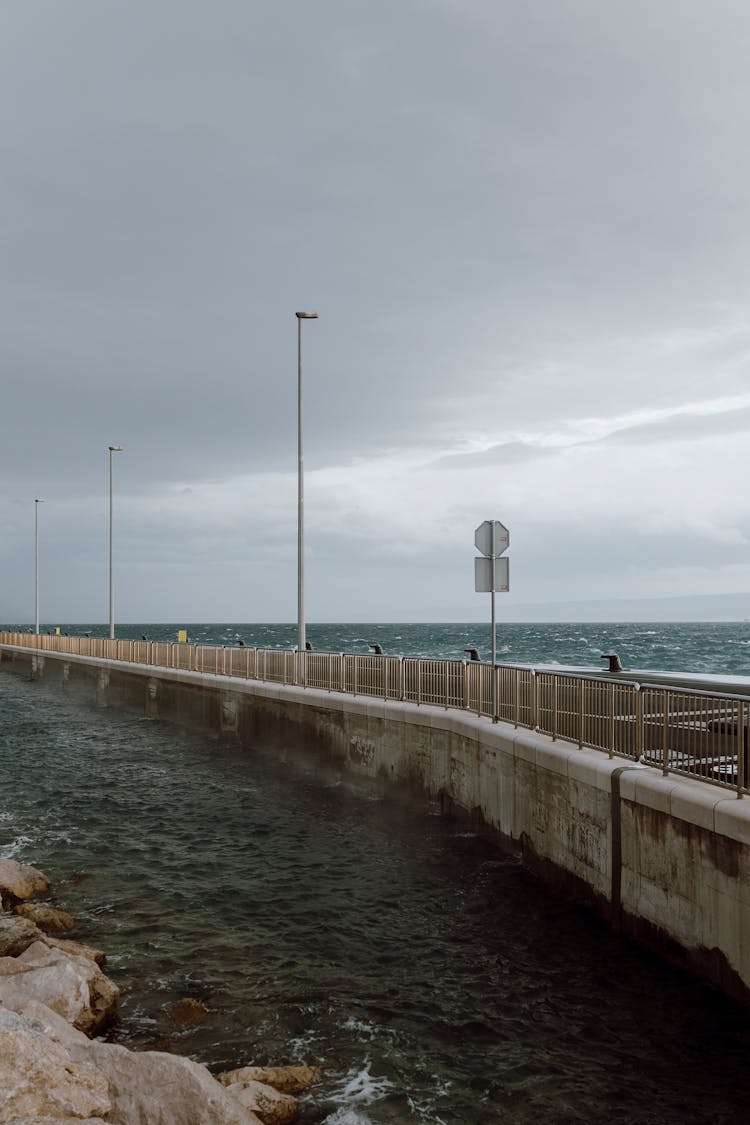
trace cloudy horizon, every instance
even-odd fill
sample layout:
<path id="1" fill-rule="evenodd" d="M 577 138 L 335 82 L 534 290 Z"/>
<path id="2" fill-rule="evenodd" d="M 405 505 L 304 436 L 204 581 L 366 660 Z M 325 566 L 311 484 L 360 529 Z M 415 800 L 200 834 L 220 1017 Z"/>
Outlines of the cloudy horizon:
<path id="1" fill-rule="evenodd" d="M 105 621 L 108 609 L 108 450 L 114 444 L 117 620 L 124 621 L 293 621 L 296 615 L 297 309 L 316 309 L 321 319 L 304 323 L 307 611 L 308 621 L 484 621 L 487 598 L 473 591 L 474 527 L 489 518 L 510 528 L 511 589 L 497 609 L 509 621 L 533 617 L 538 606 L 589 605 L 592 614 L 665 599 L 684 599 L 686 617 L 703 615 L 706 597 L 737 595 L 737 616 L 750 617 L 750 502 L 745 485 L 750 451 L 750 317 L 747 117 L 750 8 L 732 0 L 603 5 L 597 0 L 408 0 L 247 3 L 181 1 L 25 0 L 0 14 L 0 142 L 3 158 L 1 259 L 3 396 L 0 489 L 0 622 L 33 620 L 34 498 L 40 496 L 40 602 L 43 621 Z"/>

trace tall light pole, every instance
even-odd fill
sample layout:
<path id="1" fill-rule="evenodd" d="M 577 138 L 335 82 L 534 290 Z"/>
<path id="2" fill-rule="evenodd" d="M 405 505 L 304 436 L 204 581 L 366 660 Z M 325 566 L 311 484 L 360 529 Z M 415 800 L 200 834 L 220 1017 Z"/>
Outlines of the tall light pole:
<path id="1" fill-rule="evenodd" d="M 112 454 L 123 450 L 123 447 L 110 445 L 109 450 L 109 636 L 111 640 L 115 637 L 114 627 L 114 579 L 113 556 L 113 467 Z"/>
<path id="2" fill-rule="evenodd" d="M 303 414 L 302 371 L 302 320 L 315 319 L 319 317 L 316 312 L 296 312 L 298 323 L 298 647 L 299 652 L 305 652 L 306 646 L 304 591 L 304 483 L 303 460 Z"/>
<path id="3" fill-rule="evenodd" d="M 39 504 L 44 503 L 43 499 L 36 498 L 34 502 L 35 504 L 35 630 L 34 628 L 35 635 L 39 635 L 40 631 L 39 600 L 39 544 L 38 521 Z"/>

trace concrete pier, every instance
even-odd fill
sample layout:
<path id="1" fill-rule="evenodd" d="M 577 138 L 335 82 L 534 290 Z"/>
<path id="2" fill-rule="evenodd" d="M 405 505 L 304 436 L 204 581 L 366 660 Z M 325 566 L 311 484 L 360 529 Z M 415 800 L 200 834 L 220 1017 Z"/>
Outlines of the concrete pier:
<path id="1" fill-rule="evenodd" d="M 63 690 L 82 690 L 93 701 L 212 730 L 249 746 L 273 745 L 318 757 L 329 765 L 373 777 L 404 790 L 420 791 L 440 800 L 445 811 L 469 819 L 478 830 L 505 846 L 520 849 L 527 863 L 542 876 L 588 902 L 623 933 L 650 945 L 743 1001 L 750 1000 L 750 800 L 695 779 L 663 775 L 655 768 L 552 739 L 542 734 L 456 710 L 205 673 L 0 645 L 1 670 L 58 682 Z"/>

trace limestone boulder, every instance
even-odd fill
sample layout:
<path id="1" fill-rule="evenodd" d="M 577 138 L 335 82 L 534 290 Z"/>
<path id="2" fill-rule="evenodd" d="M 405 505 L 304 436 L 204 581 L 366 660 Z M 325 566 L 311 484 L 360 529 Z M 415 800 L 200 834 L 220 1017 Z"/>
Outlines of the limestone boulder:
<path id="1" fill-rule="evenodd" d="M 16 958 L 0 958 L 0 1003 L 13 1010 L 20 1011 L 29 1003 L 37 1001 L 46 1005 L 80 1030 L 90 1035 L 101 1029 L 116 1015 L 120 990 L 101 971 L 96 963 L 89 958 L 51 948 L 41 940 L 30 946 Z"/>
<path id="2" fill-rule="evenodd" d="M 90 1060 L 84 1058 L 73 1060 L 64 1046 L 48 1038 L 36 1020 L 0 1008 L 0 1123 L 16 1123 L 25 1117 L 80 1121 L 108 1114 L 111 1108 L 107 1079 Z"/>
<path id="3" fill-rule="evenodd" d="M 74 1061 L 89 1061 L 107 1078 L 112 1106 L 107 1121 L 112 1125 L 263 1125 L 261 1119 L 251 1110 L 245 1107 L 214 1079 L 206 1068 L 185 1057 L 157 1052 L 132 1052 L 121 1046 L 97 1041 L 90 1041 L 80 1044 L 70 1045 L 68 1049 Z"/>
<path id="4" fill-rule="evenodd" d="M 56 948 L 68 953 L 87 957 L 94 961 L 101 967 L 106 963 L 106 956 L 105 952 L 76 941 L 69 939 L 55 938 L 47 934 L 40 934 L 41 940 L 51 948 Z"/>
<path id="5" fill-rule="evenodd" d="M 75 927 L 75 922 L 71 915 L 61 909 L 42 903 L 25 902 L 15 907 L 15 914 L 28 919 L 46 933 L 62 933 L 72 931 Z"/>
<path id="6" fill-rule="evenodd" d="M 87 1036 L 46 1005 L 36 1001 L 32 1001 L 23 1008 L 19 1014 L 25 1018 L 31 1020 L 51 1039 L 65 1046 L 71 1043 L 85 1043 L 89 1041 Z"/>
<path id="7" fill-rule="evenodd" d="M 264 1067 L 246 1066 L 219 1074 L 218 1079 L 222 1084 L 229 1086 L 238 1083 L 259 1082 L 272 1087 L 280 1092 L 297 1096 L 320 1079 L 321 1067 L 312 1066 Z"/>
<path id="8" fill-rule="evenodd" d="M 297 1099 L 287 1094 L 282 1093 L 270 1086 L 256 1081 L 233 1083 L 225 1087 L 228 1093 L 241 1104 L 255 1113 L 265 1125 L 288 1125 L 296 1118 L 298 1110 Z"/>
<path id="9" fill-rule="evenodd" d="M 50 887 L 50 881 L 44 874 L 32 866 L 23 864 L 11 859 L 0 859 L 0 893 L 5 898 L 17 901 L 29 899 L 37 895 L 46 893 Z"/>
<path id="10" fill-rule="evenodd" d="M 3 912 L 0 916 L 0 957 L 16 957 L 26 949 L 29 945 L 43 937 L 42 933 L 32 920 Z"/>

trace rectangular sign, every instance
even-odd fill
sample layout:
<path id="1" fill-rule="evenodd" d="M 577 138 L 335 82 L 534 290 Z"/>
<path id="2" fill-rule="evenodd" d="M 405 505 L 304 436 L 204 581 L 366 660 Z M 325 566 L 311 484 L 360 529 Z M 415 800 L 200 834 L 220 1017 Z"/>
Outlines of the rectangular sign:
<path id="1" fill-rule="evenodd" d="M 492 571 L 493 559 L 477 556 L 474 560 L 475 566 L 475 592 L 492 592 Z M 509 592 L 509 557 L 503 557 L 494 559 L 495 573 L 495 583 L 494 588 L 495 592 Z"/>

